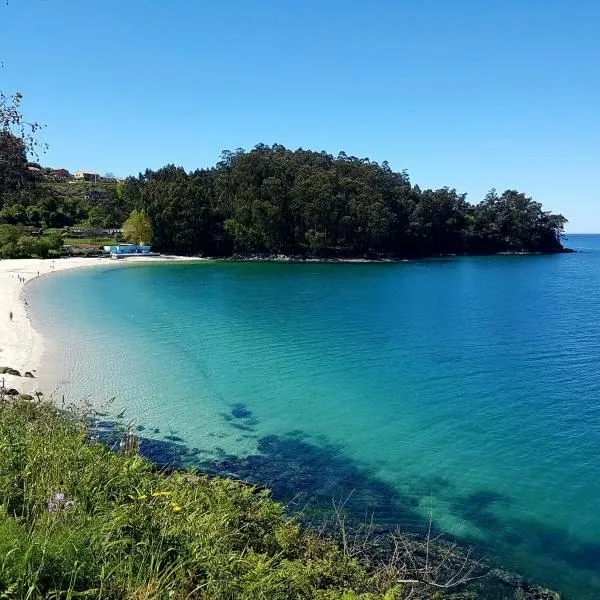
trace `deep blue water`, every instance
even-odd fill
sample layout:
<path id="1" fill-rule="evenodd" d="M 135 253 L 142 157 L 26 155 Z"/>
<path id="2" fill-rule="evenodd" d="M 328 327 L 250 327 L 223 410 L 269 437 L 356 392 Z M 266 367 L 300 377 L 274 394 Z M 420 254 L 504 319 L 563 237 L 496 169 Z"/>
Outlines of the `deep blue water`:
<path id="1" fill-rule="evenodd" d="M 598 599 L 600 587 L 600 236 L 570 236 L 567 244 L 582 252 L 550 256 L 508 256 L 438 259 L 389 264 L 305 264 L 231 263 L 120 265 L 57 274 L 31 283 L 28 294 L 36 326 L 52 340 L 44 363 L 64 374 L 57 392 L 77 400 L 87 396 L 99 404 L 116 395 L 112 413 L 127 407 L 126 417 L 145 428 L 143 435 L 156 440 L 155 451 L 181 449 L 182 461 L 197 463 L 273 486 L 278 497 L 287 500 L 299 492 L 325 503 L 355 489 L 348 506 L 357 510 L 373 509 L 377 521 L 423 531 L 430 513 L 437 527 L 476 546 L 506 566 L 577 599 Z"/>

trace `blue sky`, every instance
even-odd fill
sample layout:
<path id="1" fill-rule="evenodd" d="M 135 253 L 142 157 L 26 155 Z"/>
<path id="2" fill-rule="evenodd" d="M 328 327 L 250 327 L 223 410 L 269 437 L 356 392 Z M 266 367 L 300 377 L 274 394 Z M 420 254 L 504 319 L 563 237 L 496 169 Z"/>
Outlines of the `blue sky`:
<path id="1" fill-rule="evenodd" d="M 489 188 L 517 188 L 570 218 L 570 232 L 600 232 L 600 199 L 595 177 L 600 161 L 600 2 L 577 0 L 460 0 L 278 1 L 264 0 L 217 2 L 197 0 L 12 0 L 1 6 L 0 89 L 23 91 L 25 115 L 47 125 L 42 137 L 51 145 L 41 162 L 50 166 L 113 172 L 121 176 L 173 162 L 189 169 L 214 165 L 223 149 L 250 148 L 259 142 L 338 152 L 389 162 L 393 170 L 407 169 L 413 182 L 425 187 L 453 186 L 478 202 Z"/>

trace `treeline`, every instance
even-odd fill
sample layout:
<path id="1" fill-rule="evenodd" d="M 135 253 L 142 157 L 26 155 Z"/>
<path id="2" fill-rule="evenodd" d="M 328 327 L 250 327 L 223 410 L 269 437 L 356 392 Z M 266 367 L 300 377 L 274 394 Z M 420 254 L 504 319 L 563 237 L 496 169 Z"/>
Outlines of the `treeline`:
<path id="1" fill-rule="evenodd" d="M 280 145 L 259 145 L 250 151 L 225 152 L 214 168 L 188 172 L 172 165 L 113 184 L 103 198 L 94 198 L 93 194 L 78 199 L 64 195 L 59 186 L 30 184 L 3 194 L 0 207 L 0 221 L 16 224 L 39 224 L 53 227 L 83 223 L 94 226 L 118 227 L 133 209 L 143 209 L 151 220 L 154 249 L 164 252 L 195 255 L 225 256 L 261 253 L 324 257 L 395 256 L 417 257 L 450 254 L 486 254 L 511 251 L 552 252 L 562 251 L 561 236 L 566 220 L 563 216 L 544 211 L 541 204 L 512 189 L 499 194 L 492 189 L 480 203 L 472 204 L 454 189 L 424 190 L 411 183 L 406 172 L 393 172 L 388 164 L 347 156 L 343 151 L 336 157 L 326 153 L 301 150 L 291 151 Z"/>
<path id="2" fill-rule="evenodd" d="M 0 258 L 26 258 L 36 256 L 42 258 L 56 257 L 60 256 L 63 243 L 63 238 L 61 233 L 55 230 L 47 230 L 44 235 L 34 235 L 15 225 L 4 224 L 0 224 Z"/>
<path id="3" fill-rule="evenodd" d="M 191 254 L 227 255 L 259 252 L 325 256 L 425 256 L 455 253 L 481 254 L 505 251 L 531 251 L 552 252 L 561 250 L 560 237 L 566 218 L 543 211 L 541 204 L 516 191 L 509 190 L 500 195 L 493 190 L 478 204 L 471 204 L 454 189 L 422 190 L 411 183 L 406 172 L 393 172 L 388 165 L 348 156 L 342 152 L 338 156 L 302 150 L 291 151 L 280 145 L 259 145 L 251 151 L 226 152 L 215 168 L 188 173 L 171 165 L 157 171 L 148 171 L 125 184 L 124 200 L 144 208 L 151 219 L 155 247 L 164 251 Z"/>

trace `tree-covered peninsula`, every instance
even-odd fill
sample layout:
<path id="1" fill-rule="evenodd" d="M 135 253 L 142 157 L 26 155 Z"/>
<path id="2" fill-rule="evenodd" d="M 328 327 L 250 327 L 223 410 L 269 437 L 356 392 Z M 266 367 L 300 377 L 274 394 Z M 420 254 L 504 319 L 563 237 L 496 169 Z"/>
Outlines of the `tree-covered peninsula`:
<path id="1" fill-rule="evenodd" d="M 421 257 L 452 254 L 492 254 L 502 252 L 562 252 L 561 237 L 566 218 L 543 210 L 542 205 L 514 189 L 499 194 L 493 189 L 478 203 L 469 203 L 464 195 L 449 187 L 431 191 L 412 184 L 406 172 L 394 172 L 387 164 L 349 156 L 342 152 L 335 157 L 327 153 L 260 144 L 250 151 L 225 151 L 215 167 L 187 172 L 183 168 L 170 165 L 119 181 L 87 182 L 60 182 L 41 177 L 27 162 L 23 148 L 11 142 L 5 133 L 0 143 L 3 159 L 0 163 L 0 223 L 38 229 L 78 225 L 102 228 L 120 227 L 134 209 L 149 216 L 154 250 L 189 255 L 223 256 L 261 254 L 283 254 L 302 257 L 342 258 L 363 257 Z M 0 251 L 6 256 L 18 251 L 14 246 Z"/>

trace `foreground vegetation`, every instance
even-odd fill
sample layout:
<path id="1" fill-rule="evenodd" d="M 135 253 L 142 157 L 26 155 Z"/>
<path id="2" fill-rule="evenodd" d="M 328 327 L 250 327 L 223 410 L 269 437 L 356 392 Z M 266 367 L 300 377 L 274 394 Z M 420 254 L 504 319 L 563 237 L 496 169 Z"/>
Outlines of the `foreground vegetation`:
<path id="1" fill-rule="evenodd" d="M 280 145 L 259 145 L 250 151 L 225 152 L 215 167 L 188 172 L 172 165 L 118 182 L 51 183 L 39 180 L 28 171 L 25 151 L 6 134 L 0 134 L 0 152 L 12 153 L 10 160 L 0 161 L 0 223 L 37 229 L 58 228 L 75 225 L 102 228 L 119 228 L 135 210 L 148 216 L 154 249 L 164 252 L 191 255 L 226 256 L 262 253 L 322 257 L 420 257 L 444 254 L 488 254 L 502 252 L 555 252 L 563 250 L 560 241 L 566 218 L 543 210 L 542 205 L 514 189 L 498 194 L 494 189 L 475 205 L 454 189 L 424 190 L 411 183 L 406 172 L 393 172 L 385 161 L 381 164 L 341 153 L 336 157 L 323 152 L 287 149 Z M 3 256 L 22 255 L 25 249 L 12 245 L 0 249 Z"/>
<path id="2" fill-rule="evenodd" d="M 162 472 L 138 454 L 138 441 L 130 430 L 123 430 L 116 452 L 98 441 L 88 419 L 26 395 L 0 390 L 0 599 L 51 599 L 84 597 L 106 599 L 276 599 L 369 600 L 457 598 L 509 598 L 550 599 L 558 596 L 520 582 L 503 587 L 499 595 L 497 582 L 466 589 L 464 584 L 488 580 L 477 578 L 487 570 L 451 545 L 391 535 L 389 547 L 371 543 L 361 530 L 344 530 L 342 513 L 336 513 L 342 534 L 338 543 L 300 525 L 265 491 L 241 482 L 180 471 Z"/>
<path id="3" fill-rule="evenodd" d="M 343 591 L 353 589 L 360 593 L 385 587 L 394 598 L 391 586 L 370 576 L 362 566 L 346 558 L 333 545 L 300 530 L 266 494 L 230 480 L 202 478 L 183 473 L 161 474 L 154 472 L 150 464 L 132 451 L 116 453 L 99 444 L 87 443 L 82 421 L 66 418 L 49 405 L 17 401 L 0 407 L 0 589 L 6 598 L 59 598 L 85 595 L 92 598 L 262 598 L 343 597 Z"/>
<path id="4" fill-rule="evenodd" d="M 85 420 L 61 412 L 48 403 L 5 398 L 0 406 L 0 597 L 5 598 L 204 598 L 256 598 L 389 599 L 403 597 L 399 571 L 392 569 L 376 570 L 354 558 L 333 543 L 299 527 L 266 492 L 232 480 L 202 477 L 182 472 L 160 473 L 136 453 L 135 438 L 126 434 L 121 452 L 113 452 L 89 437 Z"/>

